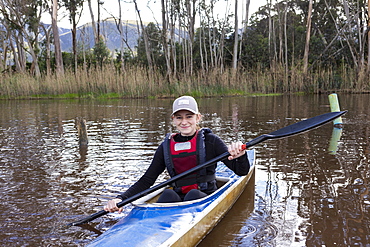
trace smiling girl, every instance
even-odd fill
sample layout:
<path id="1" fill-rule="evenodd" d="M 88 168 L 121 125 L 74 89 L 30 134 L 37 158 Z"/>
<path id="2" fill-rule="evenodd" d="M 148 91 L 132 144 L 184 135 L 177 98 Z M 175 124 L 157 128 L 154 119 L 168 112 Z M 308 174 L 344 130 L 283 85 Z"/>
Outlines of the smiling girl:
<path id="1" fill-rule="evenodd" d="M 198 110 L 198 106 L 196 100 L 190 96 L 183 96 L 173 101 L 172 122 L 179 133 L 169 133 L 156 151 L 150 166 L 141 178 L 132 186 L 126 191 L 107 203 L 103 209 L 109 212 L 122 211 L 123 209 L 117 207 L 117 203 L 149 188 L 153 185 L 160 174 L 166 169 L 170 175 L 172 177 L 214 158 L 226 152 L 230 153 L 229 158 L 222 161 L 239 176 L 247 175 L 250 167 L 248 159 L 245 150 L 243 150 L 241 142 L 232 143 L 228 146 L 216 135 L 208 128 L 199 128 L 199 123 L 202 117 Z M 213 164 L 197 172 L 179 180 L 173 185 L 173 189 L 166 189 L 159 198 L 157 202 L 175 202 L 192 200 L 204 197 L 214 192 L 217 188 L 216 183 L 215 172 L 217 164 Z"/>

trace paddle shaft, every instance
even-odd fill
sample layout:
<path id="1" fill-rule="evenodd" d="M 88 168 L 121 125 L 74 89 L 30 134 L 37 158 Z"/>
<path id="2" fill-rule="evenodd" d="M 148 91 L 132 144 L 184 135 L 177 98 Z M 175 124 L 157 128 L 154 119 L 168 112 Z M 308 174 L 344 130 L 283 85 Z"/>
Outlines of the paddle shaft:
<path id="1" fill-rule="evenodd" d="M 333 112 L 327 113 L 311 118 L 295 123 L 273 132 L 269 134 L 265 134 L 258 137 L 254 139 L 243 145 L 243 148 L 246 149 L 257 144 L 266 140 L 273 139 L 281 138 L 297 134 L 312 129 L 329 122 L 337 118 L 348 111 L 342 111 L 340 112 Z M 230 155 L 229 151 L 222 154 L 204 163 L 177 175 L 173 177 L 168 180 L 156 185 L 118 203 L 117 202 L 117 207 L 119 208 L 140 198 L 155 191 L 164 187 L 172 184 L 176 181 L 188 175 L 225 159 Z M 97 218 L 110 213 L 104 210 L 98 212 L 78 221 L 70 223 L 66 226 L 77 226 L 91 221 Z"/>

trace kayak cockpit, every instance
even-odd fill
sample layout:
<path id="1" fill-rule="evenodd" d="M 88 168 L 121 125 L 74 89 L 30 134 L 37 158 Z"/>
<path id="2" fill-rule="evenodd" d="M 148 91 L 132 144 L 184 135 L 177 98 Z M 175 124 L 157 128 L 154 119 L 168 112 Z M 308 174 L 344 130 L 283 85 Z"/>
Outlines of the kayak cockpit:
<path id="1" fill-rule="evenodd" d="M 133 202 L 132 204 L 136 206 L 143 206 L 147 207 L 151 205 L 158 207 L 159 206 L 164 205 L 162 206 L 177 205 L 185 205 L 191 203 L 198 200 L 194 200 L 186 202 L 166 203 L 157 203 L 157 200 L 164 190 L 169 188 L 171 187 L 166 187 L 161 189 L 147 195 Z M 215 193 L 229 182 L 230 182 L 230 178 L 228 177 L 216 177 L 216 181 L 218 190 L 217 189 L 214 193 Z M 212 195 L 213 193 L 212 194 L 207 196 L 206 198 Z M 201 198 L 200 200 L 205 199 Z"/>

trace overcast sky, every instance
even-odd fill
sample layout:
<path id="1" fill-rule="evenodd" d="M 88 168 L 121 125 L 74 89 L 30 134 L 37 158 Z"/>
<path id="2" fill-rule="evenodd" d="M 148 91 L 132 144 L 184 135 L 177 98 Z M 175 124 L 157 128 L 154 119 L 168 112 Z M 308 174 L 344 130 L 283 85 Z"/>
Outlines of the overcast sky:
<path id="1" fill-rule="evenodd" d="M 142 19 L 147 22 L 154 21 L 154 17 L 158 22 L 161 22 L 161 2 L 158 0 L 138 0 L 138 7 L 140 10 Z M 103 7 L 101 10 L 101 20 L 112 16 L 118 17 L 119 15 L 118 10 L 119 12 L 118 1 L 116 0 L 99 0 L 104 2 Z M 220 0 L 217 4 L 215 9 L 220 18 L 224 18 L 226 12 L 233 13 L 234 11 L 234 0 Z M 122 20 L 134 20 L 138 19 L 133 3 L 125 3 L 125 1 L 121 1 L 122 13 Z M 250 7 L 249 16 L 257 11 L 259 7 L 266 4 L 266 0 L 250 0 Z M 66 15 L 66 13 L 60 12 L 58 17 L 59 21 L 59 27 L 68 28 L 72 28 Z M 89 9 L 87 3 L 85 3 L 83 11 L 84 15 L 78 24 L 79 26 L 92 21 L 91 20 Z M 239 21 L 245 14 L 245 0 L 239 0 Z M 93 9 L 95 10 L 95 20 L 97 20 L 97 0 L 92 0 Z M 51 24 L 51 19 L 50 15 L 45 15 L 42 20 L 45 23 Z M 148 6 L 148 1 L 150 5 L 150 9 Z"/>

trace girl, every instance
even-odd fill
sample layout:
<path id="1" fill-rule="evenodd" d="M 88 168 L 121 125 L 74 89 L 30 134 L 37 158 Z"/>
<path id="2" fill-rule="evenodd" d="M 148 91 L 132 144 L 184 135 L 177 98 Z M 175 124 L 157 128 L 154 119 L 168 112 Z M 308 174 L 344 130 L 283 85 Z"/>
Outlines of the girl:
<path id="1" fill-rule="evenodd" d="M 158 176 L 166 169 L 171 177 L 190 169 L 222 154 L 226 152 L 230 153 L 229 158 L 222 161 L 239 176 L 247 175 L 250 167 L 246 152 L 242 148 L 242 142 L 232 143 L 228 146 L 208 128 L 199 129 L 198 125 L 202 117 L 198 110 L 198 106 L 196 100 L 190 96 L 183 96 L 174 100 L 173 107 L 172 118 L 173 124 L 179 132 L 175 134 L 167 134 L 166 138 L 158 148 L 155 153 L 151 164 L 143 176 L 132 186 L 125 192 L 117 196 L 117 198 L 111 200 L 105 205 L 104 210 L 111 212 L 117 211 L 122 212 L 123 208 L 118 208 L 117 203 L 149 188 L 154 184 Z M 215 164 L 202 169 L 196 173 L 187 176 L 179 180 L 173 185 L 173 189 L 166 189 L 159 198 L 157 202 L 177 202 L 198 199 L 204 197 L 213 192 L 217 189 L 216 185 L 215 174 L 216 164 Z"/>

